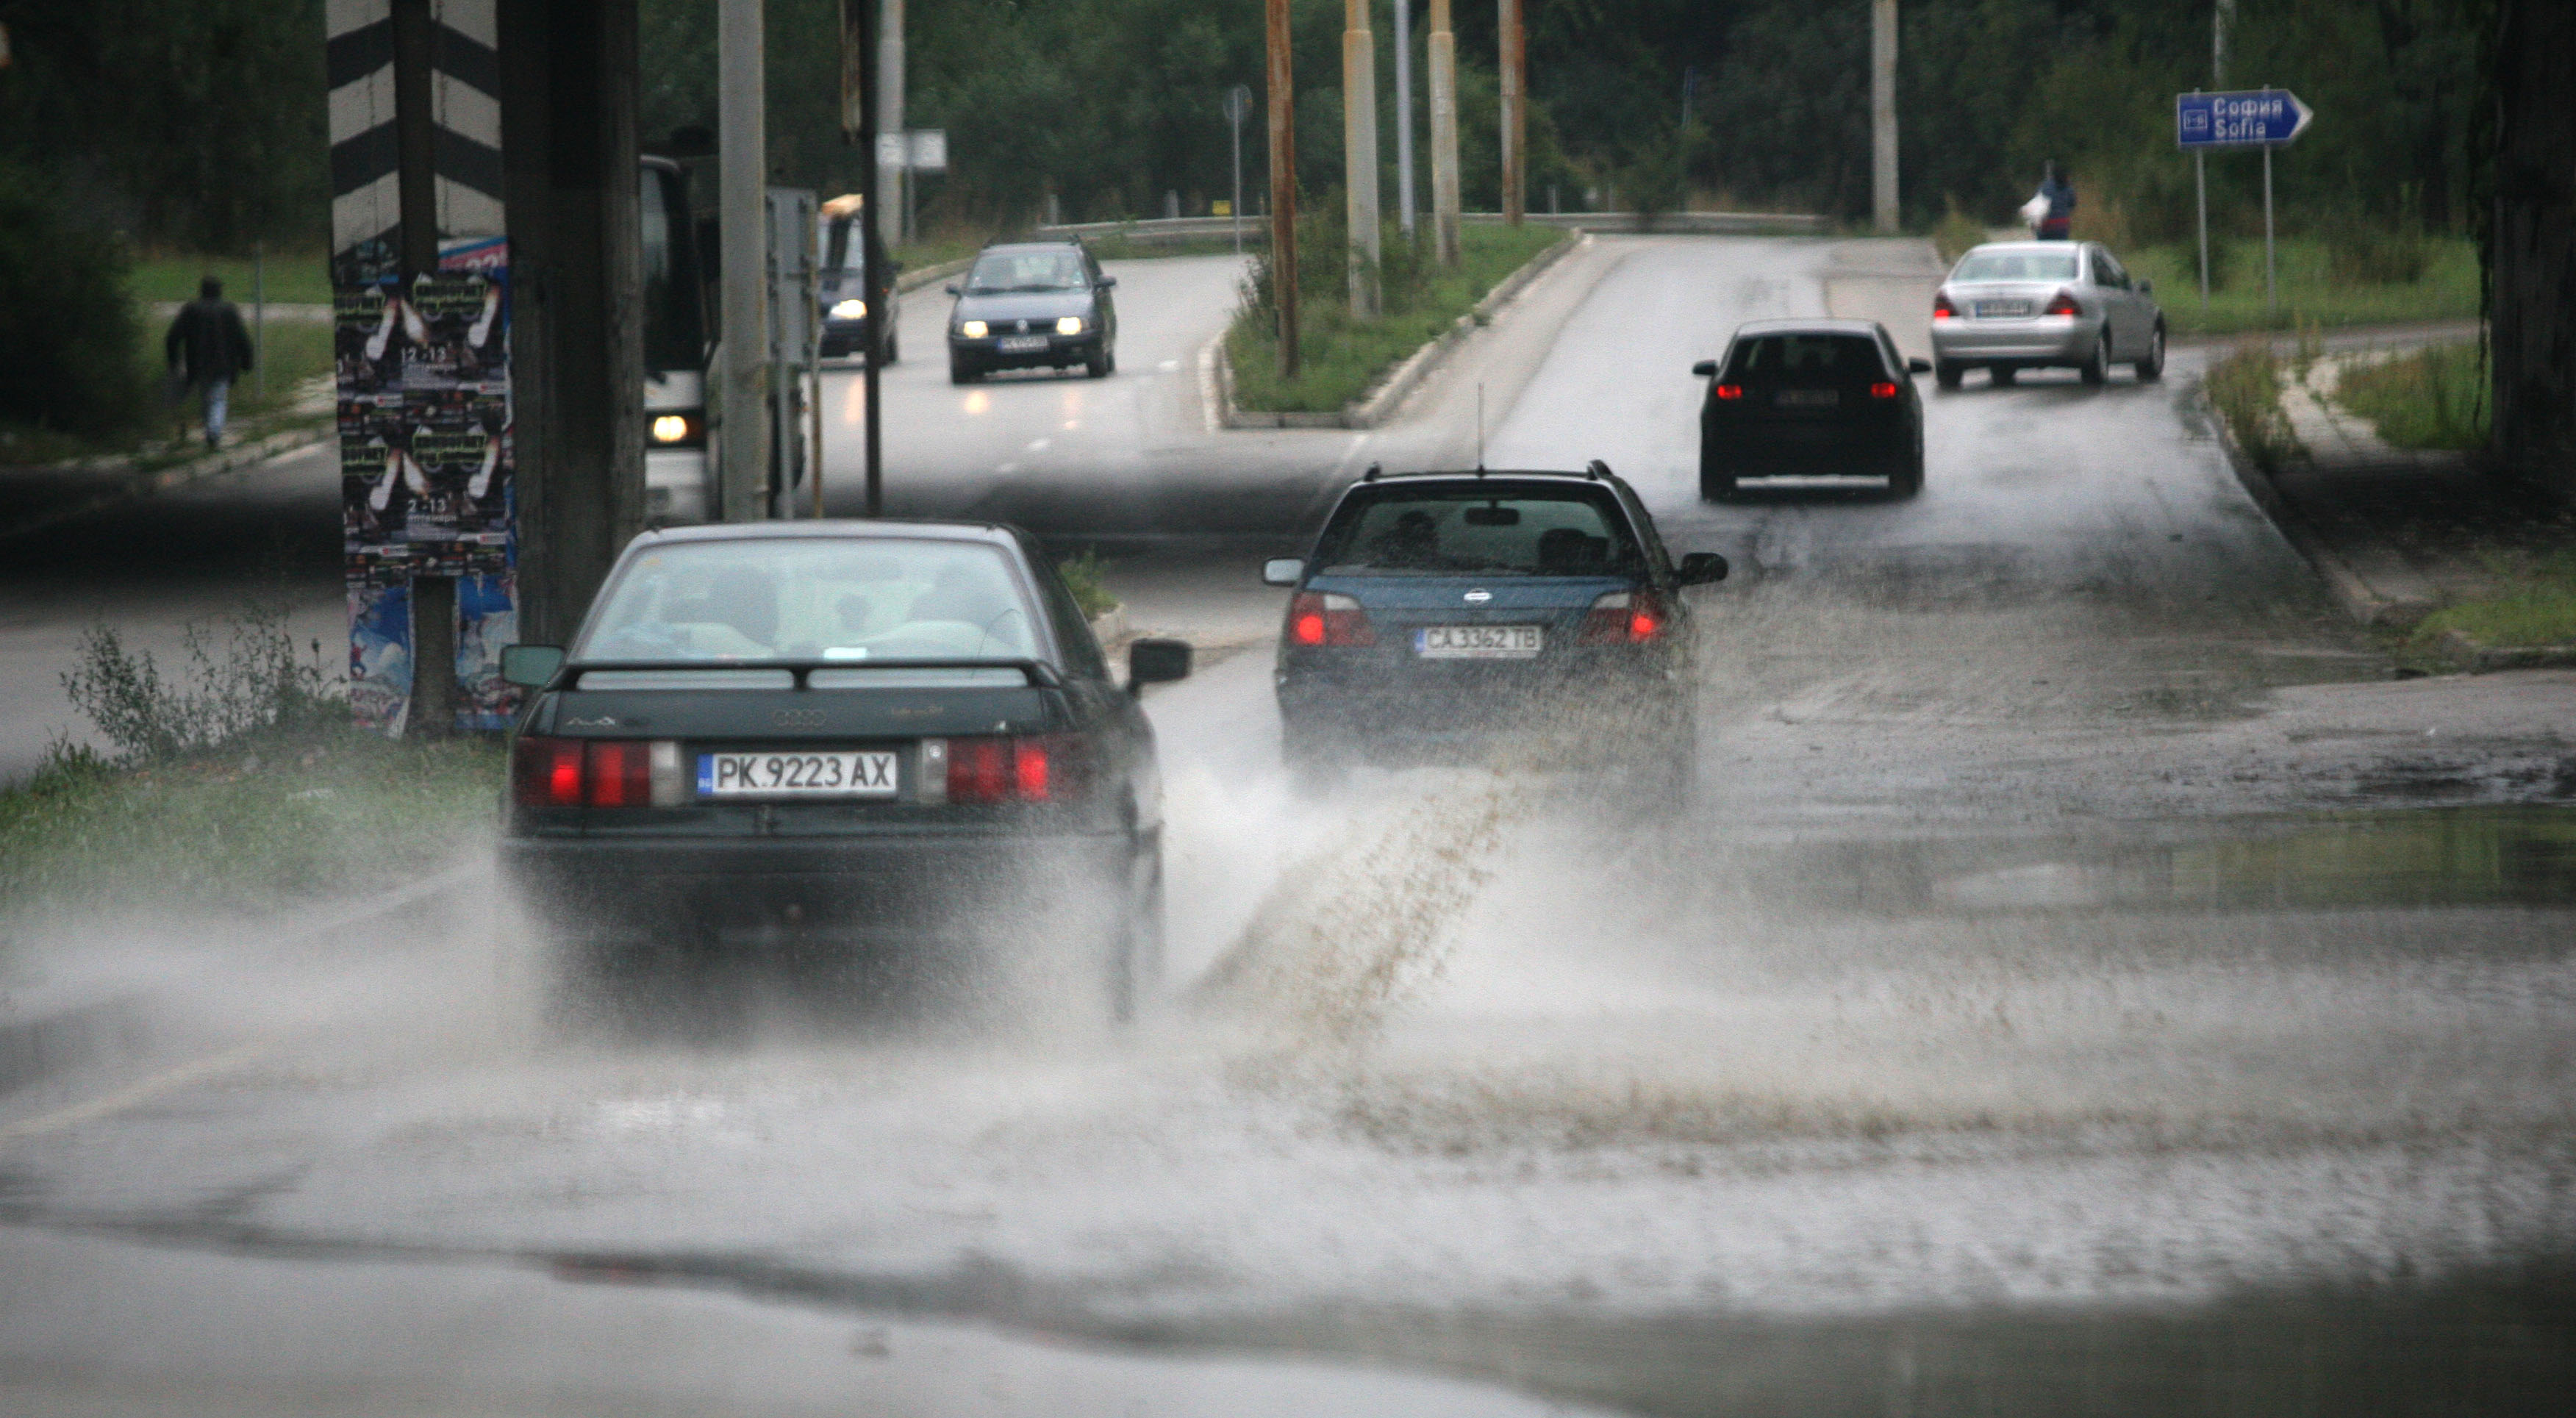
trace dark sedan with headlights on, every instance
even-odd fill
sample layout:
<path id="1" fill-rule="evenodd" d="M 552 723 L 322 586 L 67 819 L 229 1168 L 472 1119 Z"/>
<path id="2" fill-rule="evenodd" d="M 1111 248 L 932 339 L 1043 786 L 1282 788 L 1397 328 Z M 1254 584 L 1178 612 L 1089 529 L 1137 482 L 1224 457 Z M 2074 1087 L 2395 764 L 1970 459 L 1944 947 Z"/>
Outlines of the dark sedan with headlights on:
<path id="1" fill-rule="evenodd" d="M 1090 378 L 1103 378 L 1114 371 L 1117 315 L 1111 292 L 1116 284 L 1077 240 L 994 245 L 981 252 L 964 281 L 945 288 L 956 300 L 948 325 L 951 382 L 967 384 L 995 370 L 1019 368 L 1083 368 Z"/>
<path id="2" fill-rule="evenodd" d="M 1778 320 L 1751 322 L 1739 328 L 1722 359 L 1695 364 L 1692 373 L 1709 381 L 1701 412 L 1700 493 L 1705 501 L 1731 498 L 1746 479 L 1781 477 L 1882 477 L 1892 495 L 1910 498 L 1921 490 L 1923 474 L 1922 403 L 1911 375 L 1930 371 L 1929 362 L 1902 357 L 1883 326 L 1859 320 Z"/>
<path id="3" fill-rule="evenodd" d="M 1308 556 L 1267 562 L 1265 581 L 1293 588 L 1274 671 L 1285 757 L 1293 774 L 1308 784 L 1328 783 L 1354 763 L 1457 760 L 1619 775 L 1668 806 L 1685 798 L 1696 776 L 1690 613 L 1680 591 L 1725 577 L 1723 557 L 1696 553 L 1673 565 L 1644 506 L 1628 486 L 1597 461 L 1586 472 L 1450 472 L 1365 477 L 1344 492 Z"/>
<path id="4" fill-rule="evenodd" d="M 1134 697 L 1141 684 L 1186 676 L 1190 647 L 1177 641 L 1136 641 L 1120 686 L 1063 580 L 1025 534 L 989 525 L 805 521 L 724 525 L 642 535 L 621 555 L 569 648 L 516 646 L 505 653 L 505 675 L 533 691 L 512 739 L 503 864 L 520 898 L 549 934 L 584 960 L 648 959 L 680 949 L 717 960 L 779 944 L 963 967 L 1016 969 L 1038 961 L 1072 970 L 1073 999 L 1096 994 L 1112 1017 L 1127 1017 L 1159 966 L 1161 901 L 1160 782 L 1152 733 Z"/>

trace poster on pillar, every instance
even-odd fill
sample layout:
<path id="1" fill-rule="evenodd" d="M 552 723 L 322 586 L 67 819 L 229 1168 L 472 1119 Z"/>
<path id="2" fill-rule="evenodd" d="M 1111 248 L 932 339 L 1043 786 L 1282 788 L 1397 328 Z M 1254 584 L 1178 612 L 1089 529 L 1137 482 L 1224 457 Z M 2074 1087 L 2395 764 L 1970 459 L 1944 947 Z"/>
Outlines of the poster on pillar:
<path id="1" fill-rule="evenodd" d="M 501 192 L 496 0 L 430 0 L 430 117 L 435 126 L 436 269 L 405 274 L 393 8 L 389 0 L 332 0 L 324 9 L 331 150 L 335 358 L 350 648 L 347 673 L 352 714 L 360 724 L 396 735 L 407 729 L 414 678 L 413 582 L 424 575 L 455 580 L 456 729 L 503 730 L 517 704 L 498 672 L 499 653 L 516 631 L 516 499 L 509 350 L 511 281 Z"/>

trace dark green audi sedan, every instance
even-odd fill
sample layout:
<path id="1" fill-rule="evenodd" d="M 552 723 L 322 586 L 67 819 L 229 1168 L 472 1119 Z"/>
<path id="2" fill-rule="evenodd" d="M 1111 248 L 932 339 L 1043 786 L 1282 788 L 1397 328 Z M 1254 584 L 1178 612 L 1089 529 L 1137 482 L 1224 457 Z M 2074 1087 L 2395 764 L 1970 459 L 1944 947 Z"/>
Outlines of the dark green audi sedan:
<path id="1" fill-rule="evenodd" d="M 1135 699 L 1140 685 L 1188 674 L 1187 644 L 1139 640 L 1130 651 L 1131 681 L 1119 685 L 1073 596 L 1031 538 L 1005 526 L 810 521 L 699 527 L 641 535 L 620 557 L 569 647 L 512 646 L 504 673 L 532 691 L 513 739 L 502 863 L 522 902 L 559 942 L 595 957 L 687 947 L 720 957 L 784 938 L 858 952 L 950 952 L 963 962 L 1002 940 L 1072 956 L 1113 1018 L 1128 1017 L 1159 964 L 1161 899 L 1160 786 L 1153 735 Z"/>

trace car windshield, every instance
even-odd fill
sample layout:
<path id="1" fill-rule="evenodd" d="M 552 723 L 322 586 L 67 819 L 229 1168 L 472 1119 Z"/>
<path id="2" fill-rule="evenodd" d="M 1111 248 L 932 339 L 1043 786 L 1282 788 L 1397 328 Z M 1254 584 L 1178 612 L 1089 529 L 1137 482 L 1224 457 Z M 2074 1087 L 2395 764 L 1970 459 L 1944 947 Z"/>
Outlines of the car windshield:
<path id="1" fill-rule="evenodd" d="M 669 545 L 643 552 L 619 576 L 575 658 L 591 661 L 740 662 L 776 659 L 879 660 L 1019 660 L 1036 656 L 1032 615 L 1002 552 L 988 545 L 925 539 L 764 538 Z"/>
<path id="2" fill-rule="evenodd" d="M 965 289 L 980 294 L 1028 291 L 1081 290 L 1088 286 L 1087 270 L 1080 255 L 1068 249 L 987 253 L 976 262 Z"/>
<path id="3" fill-rule="evenodd" d="M 1953 271 L 1950 281 L 1961 283 L 2020 281 L 2072 281 L 2078 276 L 2077 252 L 2069 249 L 2061 251 L 2008 251 L 1974 252 L 1965 257 Z"/>
<path id="4" fill-rule="evenodd" d="M 1344 509 L 1320 539 L 1317 560 L 1323 574 L 1438 574 L 1631 575 L 1641 566 L 1637 546 L 1609 493 L 1459 489 L 1451 490 L 1391 491 Z"/>
<path id="5" fill-rule="evenodd" d="M 1780 333 L 1742 338 L 1734 348 L 1726 378 L 1739 381 L 1795 380 L 1826 382 L 1877 380 L 1887 376 L 1877 343 L 1871 337 L 1850 334 Z"/>

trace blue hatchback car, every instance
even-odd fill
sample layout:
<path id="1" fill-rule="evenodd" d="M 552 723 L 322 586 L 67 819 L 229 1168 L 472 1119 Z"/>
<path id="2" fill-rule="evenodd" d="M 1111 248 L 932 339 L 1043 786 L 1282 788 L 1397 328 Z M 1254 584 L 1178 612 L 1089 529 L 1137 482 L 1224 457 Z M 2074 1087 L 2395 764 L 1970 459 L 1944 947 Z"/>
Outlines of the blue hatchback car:
<path id="1" fill-rule="evenodd" d="M 1723 579 L 1726 560 L 1708 552 L 1671 561 L 1642 502 L 1603 463 L 1582 472 L 1486 471 L 1366 476 L 1343 492 L 1309 556 L 1267 562 L 1265 581 L 1293 588 L 1274 677 L 1289 767 L 1303 782 L 1327 781 L 1353 763 L 1468 759 L 1550 769 L 1619 768 L 1670 799 L 1686 794 L 1696 772 L 1690 613 L 1681 589 Z"/>

